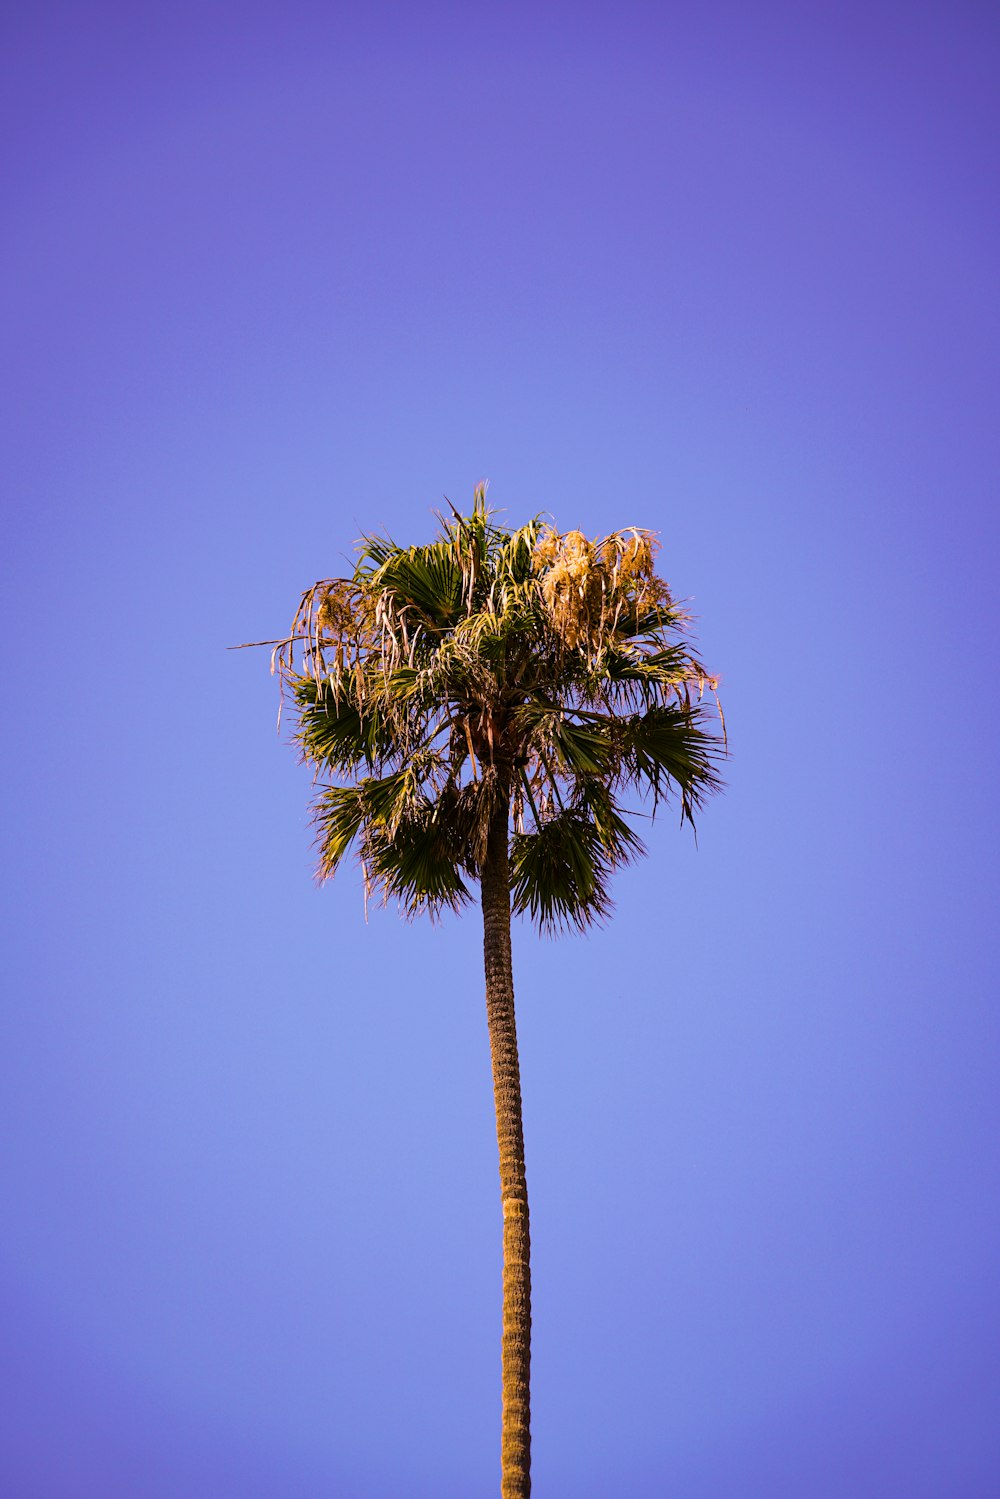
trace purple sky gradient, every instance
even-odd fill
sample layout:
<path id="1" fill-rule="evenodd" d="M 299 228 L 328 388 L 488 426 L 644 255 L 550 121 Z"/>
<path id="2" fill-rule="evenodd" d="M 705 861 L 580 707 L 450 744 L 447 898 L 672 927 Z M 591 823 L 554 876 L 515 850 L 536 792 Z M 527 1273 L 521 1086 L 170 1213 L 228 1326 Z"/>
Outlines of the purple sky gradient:
<path id="1" fill-rule="evenodd" d="M 425 540 L 443 496 L 465 504 L 480 478 L 513 524 L 542 509 L 593 534 L 636 523 L 663 534 L 662 570 L 697 615 L 701 654 L 720 675 L 733 756 L 695 844 L 667 817 L 649 833 L 650 859 L 618 878 L 615 921 L 583 940 L 514 933 L 535 1275 L 535 1491 L 541 1499 L 993 1499 L 1000 1490 L 996 691 L 1000 345 L 999 20 L 986 5 L 505 7 L 126 7 L 25 6 L 4 21 L 2 266 L 6 581 L 6 994 L 0 1015 L 1 1492 L 23 1499 L 485 1499 L 498 1490 L 500 1220 L 477 915 L 412 929 L 379 910 L 365 926 L 358 879 L 312 885 L 307 779 L 275 727 L 266 656 L 224 648 L 281 632 L 303 587 L 340 567 L 362 529 Z"/>

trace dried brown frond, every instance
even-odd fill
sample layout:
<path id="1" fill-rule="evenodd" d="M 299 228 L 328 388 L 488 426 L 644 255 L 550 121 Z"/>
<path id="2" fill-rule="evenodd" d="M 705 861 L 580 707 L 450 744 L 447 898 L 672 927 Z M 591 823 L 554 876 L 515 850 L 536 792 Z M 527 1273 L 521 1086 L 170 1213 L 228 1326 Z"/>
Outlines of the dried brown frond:
<path id="1" fill-rule="evenodd" d="M 606 581 L 605 571 L 597 556 L 595 546 L 581 532 L 573 530 L 562 535 L 552 532 L 544 533 L 535 551 L 535 569 L 540 577 L 541 592 L 556 632 L 569 648 L 590 644 L 603 616 Z"/>
<path id="2" fill-rule="evenodd" d="M 287 638 L 277 644 L 272 657 L 272 671 L 277 672 L 284 685 L 306 675 L 321 682 L 332 670 L 339 674 L 353 667 L 370 648 L 376 624 L 371 601 L 364 588 L 351 579 L 321 579 L 302 595 Z"/>
<path id="3" fill-rule="evenodd" d="M 321 638 L 340 640 L 356 633 L 357 627 L 355 592 L 344 580 L 337 580 L 326 587 L 315 613 L 317 633 Z"/>
<path id="4" fill-rule="evenodd" d="M 560 535 L 551 527 L 546 525 L 541 528 L 533 553 L 533 565 L 536 573 L 542 572 L 554 562 L 559 550 L 561 539 Z"/>
<path id="5" fill-rule="evenodd" d="M 602 563 L 614 578 L 616 583 L 639 579 L 652 579 L 655 556 L 659 549 L 659 543 L 652 533 L 633 528 L 609 535 L 599 546 L 599 553 Z"/>
<path id="6" fill-rule="evenodd" d="M 533 552 L 533 566 L 554 630 L 568 648 L 582 647 L 593 652 L 615 630 L 624 616 L 633 619 L 654 608 L 670 606 L 670 598 L 666 584 L 654 574 L 654 563 L 659 544 L 652 533 L 633 528 L 612 534 L 600 541 L 592 541 L 576 530 L 562 534 L 545 527 Z"/>

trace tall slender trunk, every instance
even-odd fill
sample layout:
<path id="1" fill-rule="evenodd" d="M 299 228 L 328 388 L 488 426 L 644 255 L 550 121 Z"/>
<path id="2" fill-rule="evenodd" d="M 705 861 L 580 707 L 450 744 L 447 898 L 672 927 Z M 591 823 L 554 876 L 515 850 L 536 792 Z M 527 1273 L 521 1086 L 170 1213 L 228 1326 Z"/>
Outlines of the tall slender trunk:
<path id="1" fill-rule="evenodd" d="M 502 796 L 491 826 L 481 879 L 487 1012 L 495 1099 L 503 1220 L 502 1447 L 502 1499 L 527 1499 L 530 1494 L 530 1239 L 511 954 L 510 878 L 508 852 L 508 797 Z"/>

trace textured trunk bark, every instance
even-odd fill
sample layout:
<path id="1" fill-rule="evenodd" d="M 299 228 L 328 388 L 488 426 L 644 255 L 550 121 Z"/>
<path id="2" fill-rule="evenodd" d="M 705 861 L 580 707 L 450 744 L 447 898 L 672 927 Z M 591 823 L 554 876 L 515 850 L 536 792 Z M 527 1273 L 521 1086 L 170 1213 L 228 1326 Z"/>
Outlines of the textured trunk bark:
<path id="1" fill-rule="evenodd" d="M 511 954 L 511 925 L 507 798 L 494 818 L 481 875 L 487 1012 L 495 1099 L 503 1220 L 502 1449 L 502 1499 L 527 1499 L 530 1494 L 530 1239 Z"/>

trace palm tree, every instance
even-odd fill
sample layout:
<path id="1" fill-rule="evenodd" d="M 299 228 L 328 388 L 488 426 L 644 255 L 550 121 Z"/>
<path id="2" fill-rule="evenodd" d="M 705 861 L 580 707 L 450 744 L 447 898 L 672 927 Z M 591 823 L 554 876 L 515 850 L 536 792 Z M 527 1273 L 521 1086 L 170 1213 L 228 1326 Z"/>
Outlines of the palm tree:
<path id="1" fill-rule="evenodd" d="M 632 790 L 652 806 L 675 795 L 684 822 L 719 785 L 715 769 L 723 740 L 706 721 L 704 689 L 716 687 L 684 639 L 685 618 L 654 571 L 655 538 L 634 528 L 592 542 L 576 530 L 561 534 L 538 518 L 513 531 L 499 525 L 487 507 L 484 485 L 476 489 L 472 515 L 443 519 L 435 541 L 404 548 L 383 537 L 365 538 L 352 575 L 319 581 L 304 593 L 288 637 L 276 645 L 271 659 L 296 707 L 296 736 L 303 758 L 327 779 L 314 799 L 321 878 L 332 877 L 351 846 L 357 847 L 367 896 L 395 897 L 406 916 L 457 909 L 471 899 L 470 882 L 478 880 L 483 917 L 486 1000 L 495 1100 L 503 1218 L 502 1499 L 525 1499 L 530 1494 L 530 1307 L 529 1219 L 511 957 L 511 913 L 527 913 L 543 931 L 585 927 L 609 915 L 609 874 L 644 850 L 618 801 Z"/>

